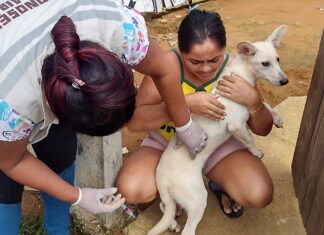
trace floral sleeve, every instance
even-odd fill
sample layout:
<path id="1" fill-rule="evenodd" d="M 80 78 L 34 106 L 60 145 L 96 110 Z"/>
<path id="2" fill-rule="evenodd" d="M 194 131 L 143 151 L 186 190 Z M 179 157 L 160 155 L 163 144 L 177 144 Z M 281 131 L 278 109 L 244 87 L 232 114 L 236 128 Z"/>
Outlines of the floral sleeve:
<path id="1" fill-rule="evenodd" d="M 8 142 L 20 140 L 28 137 L 31 132 L 33 128 L 34 124 L 32 121 L 25 117 L 24 117 L 17 112 L 9 106 L 9 104 L 5 101 L 1 99 L 0 100 L 0 141 L 10 141 Z"/>
<path id="2" fill-rule="evenodd" d="M 131 66 L 134 66 L 140 63 L 145 57 L 149 47 L 149 41 L 147 29 L 144 17 L 140 13 L 133 9 L 120 5 L 122 20 L 123 18 L 123 28 L 124 32 L 123 43 L 122 60 Z"/>

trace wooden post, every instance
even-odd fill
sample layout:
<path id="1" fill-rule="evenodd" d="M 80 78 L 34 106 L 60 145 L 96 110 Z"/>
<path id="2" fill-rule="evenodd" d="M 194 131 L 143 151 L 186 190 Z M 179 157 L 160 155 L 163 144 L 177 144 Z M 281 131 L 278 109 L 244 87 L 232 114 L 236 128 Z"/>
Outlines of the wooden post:
<path id="1" fill-rule="evenodd" d="M 292 171 L 295 191 L 299 202 L 299 206 L 303 221 L 306 228 L 306 232 L 310 235 L 324 234 L 324 35 L 323 33 L 318 54 L 308 95 L 302 119 L 296 146 L 292 166 Z"/>

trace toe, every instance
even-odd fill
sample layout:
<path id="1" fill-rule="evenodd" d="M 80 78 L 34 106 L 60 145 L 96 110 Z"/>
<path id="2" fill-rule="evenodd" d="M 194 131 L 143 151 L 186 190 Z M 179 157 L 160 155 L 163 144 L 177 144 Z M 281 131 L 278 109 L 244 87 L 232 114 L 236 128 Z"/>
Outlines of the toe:
<path id="1" fill-rule="evenodd" d="M 237 203 L 234 204 L 234 205 L 237 210 L 241 210 L 242 208 L 242 206 Z"/>
<path id="2" fill-rule="evenodd" d="M 232 211 L 231 207 L 230 202 L 227 196 L 223 194 L 222 197 L 222 204 L 224 208 L 224 212 L 227 214 L 230 214 Z"/>

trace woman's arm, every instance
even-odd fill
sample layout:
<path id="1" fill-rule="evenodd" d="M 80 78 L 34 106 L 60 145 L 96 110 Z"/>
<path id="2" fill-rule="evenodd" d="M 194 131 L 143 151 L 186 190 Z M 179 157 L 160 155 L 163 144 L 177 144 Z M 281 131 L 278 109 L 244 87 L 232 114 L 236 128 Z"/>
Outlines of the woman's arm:
<path id="1" fill-rule="evenodd" d="M 249 113 L 250 111 L 250 116 L 248 121 L 247 123 L 250 128 L 252 131 L 254 133 L 261 136 L 265 136 L 269 134 L 271 132 L 273 124 L 273 120 L 272 116 L 270 112 L 262 103 L 261 97 L 258 102 L 253 105 L 248 107 Z"/>
<path id="2" fill-rule="evenodd" d="M 163 125 L 167 122 L 171 120 L 170 116 L 167 111 L 166 106 L 158 92 L 151 77 L 145 76 L 140 86 L 138 94 L 136 98 L 136 102 L 137 106 L 133 115 L 131 119 L 127 125 L 131 131 L 148 131 L 156 129 Z M 221 119 L 224 114 L 224 106 L 216 100 L 219 97 L 205 92 L 197 92 L 185 96 L 185 100 L 191 112 L 201 115 L 214 120 L 217 119 Z"/>
<path id="3" fill-rule="evenodd" d="M 178 144 L 184 143 L 187 147 L 192 157 L 195 157 L 197 153 L 201 152 L 206 145 L 206 141 L 208 137 L 207 133 L 191 119 L 180 84 L 178 81 L 180 75 L 179 66 L 176 64 L 171 62 L 172 58 L 170 52 L 165 52 L 159 47 L 157 43 L 151 40 L 150 46 L 144 60 L 134 67 L 137 71 L 151 76 L 165 103 L 169 114 L 175 125 Z"/>
<path id="4" fill-rule="evenodd" d="M 28 143 L 28 139 L 23 139 L 23 140 L 12 142 L 0 142 L 0 170 L 4 172 L 7 176 L 19 183 L 38 189 L 47 193 L 63 201 L 71 203 L 75 202 L 78 198 L 79 193 L 77 188 L 67 183 L 58 176 L 39 160 L 34 157 L 31 153 L 26 150 L 26 147 Z"/>
<path id="5" fill-rule="evenodd" d="M 142 62 L 138 65 L 134 67 L 134 69 L 144 74 L 151 76 L 163 100 L 166 104 L 169 113 L 176 126 L 182 126 L 188 123 L 190 117 L 186 103 L 183 94 L 180 83 L 178 81 L 180 76 L 180 72 L 177 64 L 171 62 L 173 59 L 171 53 L 163 51 L 154 40 L 150 40 L 150 46 L 146 56 Z"/>
<path id="6" fill-rule="evenodd" d="M 272 128 L 273 120 L 270 112 L 262 105 L 262 101 L 261 96 L 257 88 L 253 87 L 244 80 L 239 78 L 235 76 L 225 76 L 223 80 L 219 82 L 217 89 L 219 90 L 219 94 L 222 96 L 232 100 L 247 107 L 250 113 L 250 117 L 248 121 L 248 125 L 253 132 L 258 135 L 265 136 L 269 134 Z"/>
<path id="7" fill-rule="evenodd" d="M 34 157 L 31 153 L 26 150 L 28 142 L 27 138 L 22 140 L 13 142 L 0 142 L 0 170 L 4 172 L 9 177 L 18 183 L 38 189 L 62 201 L 76 204 L 94 214 L 111 212 L 119 208 L 126 200 L 119 195 L 117 195 L 113 200 L 112 195 L 118 190 L 115 188 L 95 189 L 87 188 L 77 188 L 69 184 L 62 179 L 39 160 Z"/>
<path id="8" fill-rule="evenodd" d="M 137 132 L 154 130 L 159 128 L 164 124 L 171 120 L 167 112 L 167 110 L 164 102 L 159 103 L 161 104 L 149 105 L 144 105 L 140 107 L 136 108 L 132 118 L 127 125 L 127 126 L 130 131 Z"/>
<path id="9" fill-rule="evenodd" d="M 127 124 L 128 129 L 135 132 L 138 131 L 148 131 L 152 130 L 157 129 L 162 125 L 171 120 L 169 115 L 165 104 L 162 100 L 161 96 L 156 88 L 152 79 L 150 76 L 145 76 L 142 82 L 136 97 L 136 108 L 134 113 L 131 119 Z"/>

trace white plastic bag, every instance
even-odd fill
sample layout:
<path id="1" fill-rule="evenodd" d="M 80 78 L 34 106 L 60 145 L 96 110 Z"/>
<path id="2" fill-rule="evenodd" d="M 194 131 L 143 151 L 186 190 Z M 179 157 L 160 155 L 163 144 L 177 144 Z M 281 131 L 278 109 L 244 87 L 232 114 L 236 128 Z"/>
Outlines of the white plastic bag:
<path id="1" fill-rule="evenodd" d="M 187 1 L 185 0 L 122 0 L 124 4 L 139 11 L 140 12 L 156 12 L 154 13 L 162 12 L 163 9 L 170 9 L 178 6 L 185 3 Z"/>

